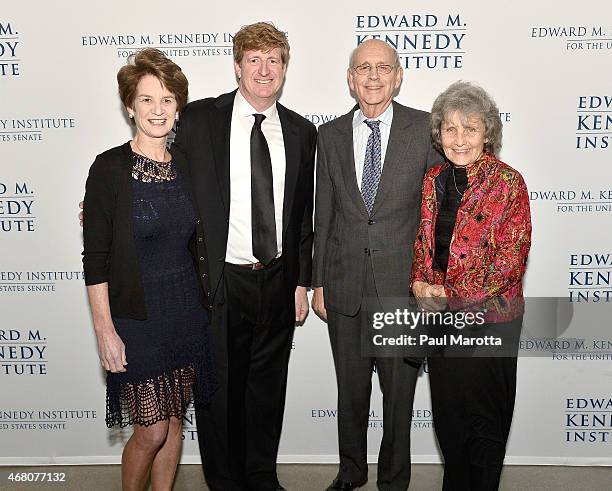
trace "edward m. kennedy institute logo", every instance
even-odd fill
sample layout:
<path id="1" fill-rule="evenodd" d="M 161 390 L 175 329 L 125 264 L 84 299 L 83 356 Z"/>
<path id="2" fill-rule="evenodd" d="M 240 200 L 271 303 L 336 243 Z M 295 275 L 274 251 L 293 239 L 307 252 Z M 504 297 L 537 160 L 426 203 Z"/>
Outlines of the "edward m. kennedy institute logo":
<path id="1" fill-rule="evenodd" d="M 587 302 L 598 303 L 603 302 L 608 303 L 612 301 L 612 253 L 598 252 L 585 252 L 579 253 L 569 254 L 569 279 L 568 286 L 570 302 Z"/>
<path id="2" fill-rule="evenodd" d="M 176 32 L 174 33 L 127 33 L 119 34 L 115 33 L 93 34 L 81 35 L 79 44 L 83 47 L 90 48 L 110 48 L 115 50 L 117 58 L 127 58 L 133 53 L 144 48 L 157 48 L 170 58 L 187 57 L 197 57 L 228 56 L 232 55 L 233 34 L 226 32 L 194 32 L 188 33 Z"/>
<path id="3" fill-rule="evenodd" d="M 464 44 L 467 33 L 467 25 L 463 20 L 460 14 L 454 13 L 441 14 L 429 13 L 417 14 L 381 14 L 359 15 L 355 16 L 355 27 L 356 47 L 370 39 L 379 39 L 387 43 L 398 51 L 402 68 L 407 69 L 462 69 L 464 58 L 466 53 Z"/>
<path id="4" fill-rule="evenodd" d="M 608 396 L 602 397 L 585 397 L 567 398 L 564 405 L 565 415 L 564 442 L 567 444 L 599 444 L 612 443 L 612 399 Z"/>
<path id="5" fill-rule="evenodd" d="M 577 109 L 576 140 L 576 149 L 585 150 L 591 149 L 598 150 L 612 148 L 612 95 L 602 94 L 597 94 L 593 95 L 582 95 L 578 97 Z"/>
<path id="6" fill-rule="evenodd" d="M 566 51 L 575 52 L 598 52 L 602 53 L 612 51 L 612 40 L 608 34 L 612 29 L 607 29 L 599 24 L 593 24 L 589 25 L 567 25 L 545 26 L 535 26 L 531 28 L 530 37 L 540 41 L 548 39 L 560 40 L 559 44 L 564 47 Z"/>
<path id="7" fill-rule="evenodd" d="M 8 183 L 0 181 L 0 236 L 10 233 L 30 232 L 34 232 L 36 228 L 36 218 L 35 214 L 36 204 L 36 196 L 30 183 L 22 181 Z"/>
<path id="8" fill-rule="evenodd" d="M 0 20 L 0 77 L 17 77 L 21 75 L 21 60 L 19 57 L 19 46 L 20 42 L 19 33 L 11 22 Z"/>
<path id="9" fill-rule="evenodd" d="M 43 376 L 47 374 L 47 365 L 48 361 L 47 350 L 47 338 L 37 329 L 22 329 L 12 328 L 10 329 L 0 329 L 0 377 Z"/>
<path id="10" fill-rule="evenodd" d="M 86 422 L 97 419 L 98 415 L 96 410 L 88 409 L 60 409 L 54 408 L 36 409 L 24 407 L 16 408 L 8 408 L 2 407 L 0 410 L 0 430 L 11 431 L 48 431 L 67 430 L 72 425 L 79 422 Z"/>
<path id="11" fill-rule="evenodd" d="M 0 117 L 0 142 L 19 142 L 23 143 L 43 141 L 44 137 L 51 132 L 59 130 L 70 130 L 76 128 L 76 120 L 74 117 L 56 116 L 22 117 L 4 119 Z"/>

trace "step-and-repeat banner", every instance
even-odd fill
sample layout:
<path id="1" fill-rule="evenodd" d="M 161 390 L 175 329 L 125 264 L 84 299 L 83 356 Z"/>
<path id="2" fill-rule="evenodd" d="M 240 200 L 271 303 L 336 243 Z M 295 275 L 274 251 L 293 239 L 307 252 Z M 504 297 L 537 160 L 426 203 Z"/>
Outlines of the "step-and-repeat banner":
<path id="1" fill-rule="evenodd" d="M 500 157 L 522 173 L 530 190 L 534 233 L 526 281 L 526 295 L 569 298 L 574 302 L 609 302 L 612 289 L 612 4 L 608 1 L 563 2 L 518 0 L 513 2 L 441 1 L 332 2 L 317 0 L 299 4 L 270 0 L 262 7 L 245 0 L 230 3 L 187 0 L 180 2 L 97 2 L 23 0 L 3 3 L 0 12 L 0 441 L 0 464 L 117 463 L 129 430 L 108 430 L 104 424 L 105 388 L 87 303 L 81 264 L 82 236 L 76 217 L 89 167 L 97 153 L 131 139 L 131 129 L 118 99 L 115 75 L 130 53 L 145 46 L 159 47 L 181 66 L 189 79 L 191 101 L 235 89 L 231 36 L 244 24 L 270 19 L 289 36 L 291 56 L 281 102 L 318 125 L 348 111 L 354 103 L 347 86 L 346 71 L 350 51 L 366 39 L 381 38 L 398 50 L 405 77 L 397 101 L 427 111 L 437 95 L 458 78 L 481 84 L 497 101 L 504 125 L 504 146 Z M 519 360 L 518 393 L 507 463 L 612 464 L 612 346 L 603 335 L 601 341 L 578 346 L 573 352 Z M 335 374 L 325 324 L 312 315 L 296 332 L 292 354 L 284 428 L 279 460 L 286 462 L 337 462 Z M 427 373 L 419 379 L 413 412 L 413 462 L 440 462 L 433 432 Z M 375 460 L 383 427 L 381 397 L 375 377 L 369 431 L 369 452 Z M 191 410 L 185 418 L 183 462 L 199 462 L 195 418 Z"/>

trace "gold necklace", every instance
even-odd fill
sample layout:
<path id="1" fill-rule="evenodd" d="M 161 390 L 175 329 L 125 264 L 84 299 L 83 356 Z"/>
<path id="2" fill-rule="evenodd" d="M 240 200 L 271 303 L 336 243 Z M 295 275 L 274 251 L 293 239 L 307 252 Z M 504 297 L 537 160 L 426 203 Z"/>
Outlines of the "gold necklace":
<path id="1" fill-rule="evenodd" d="M 452 171 L 454 186 L 457 193 L 463 198 L 465 191 L 462 194 L 459 190 L 456 182 L 455 173 L 455 167 L 452 163 Z"/>

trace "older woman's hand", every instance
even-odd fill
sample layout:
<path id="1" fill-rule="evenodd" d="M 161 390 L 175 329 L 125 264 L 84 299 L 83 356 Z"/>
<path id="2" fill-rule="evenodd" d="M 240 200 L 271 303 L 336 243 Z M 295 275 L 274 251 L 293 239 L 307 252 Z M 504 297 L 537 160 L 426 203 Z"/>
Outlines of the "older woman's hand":
<path id="1" fill-rule="evenodd" d="M 420 307 L 424 310 L 431 311 L 436 311 L 445 310 L 447 303 L 445 291 L 443 285 L 432 285 L 426 282 L 420 281 L 414 281 L 412 289 L 414 294 Z"/>

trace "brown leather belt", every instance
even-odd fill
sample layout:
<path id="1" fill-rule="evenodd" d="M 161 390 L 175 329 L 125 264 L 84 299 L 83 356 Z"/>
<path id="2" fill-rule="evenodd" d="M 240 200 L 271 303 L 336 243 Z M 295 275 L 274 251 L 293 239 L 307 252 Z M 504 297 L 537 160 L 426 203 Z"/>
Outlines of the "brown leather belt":
<path id="1" fill-rule="evenodd" d="M 266 265 L 260 262 L 254 263 L 250 263 L 242 264 L 230 263 L 232 264 L 239 267 L 247 269 L 256 270 L 260 270 L 268 268 L 279 262 L 282 256 L 279 257 L 275 258 L 270 262 L 270 263 Z"/>

